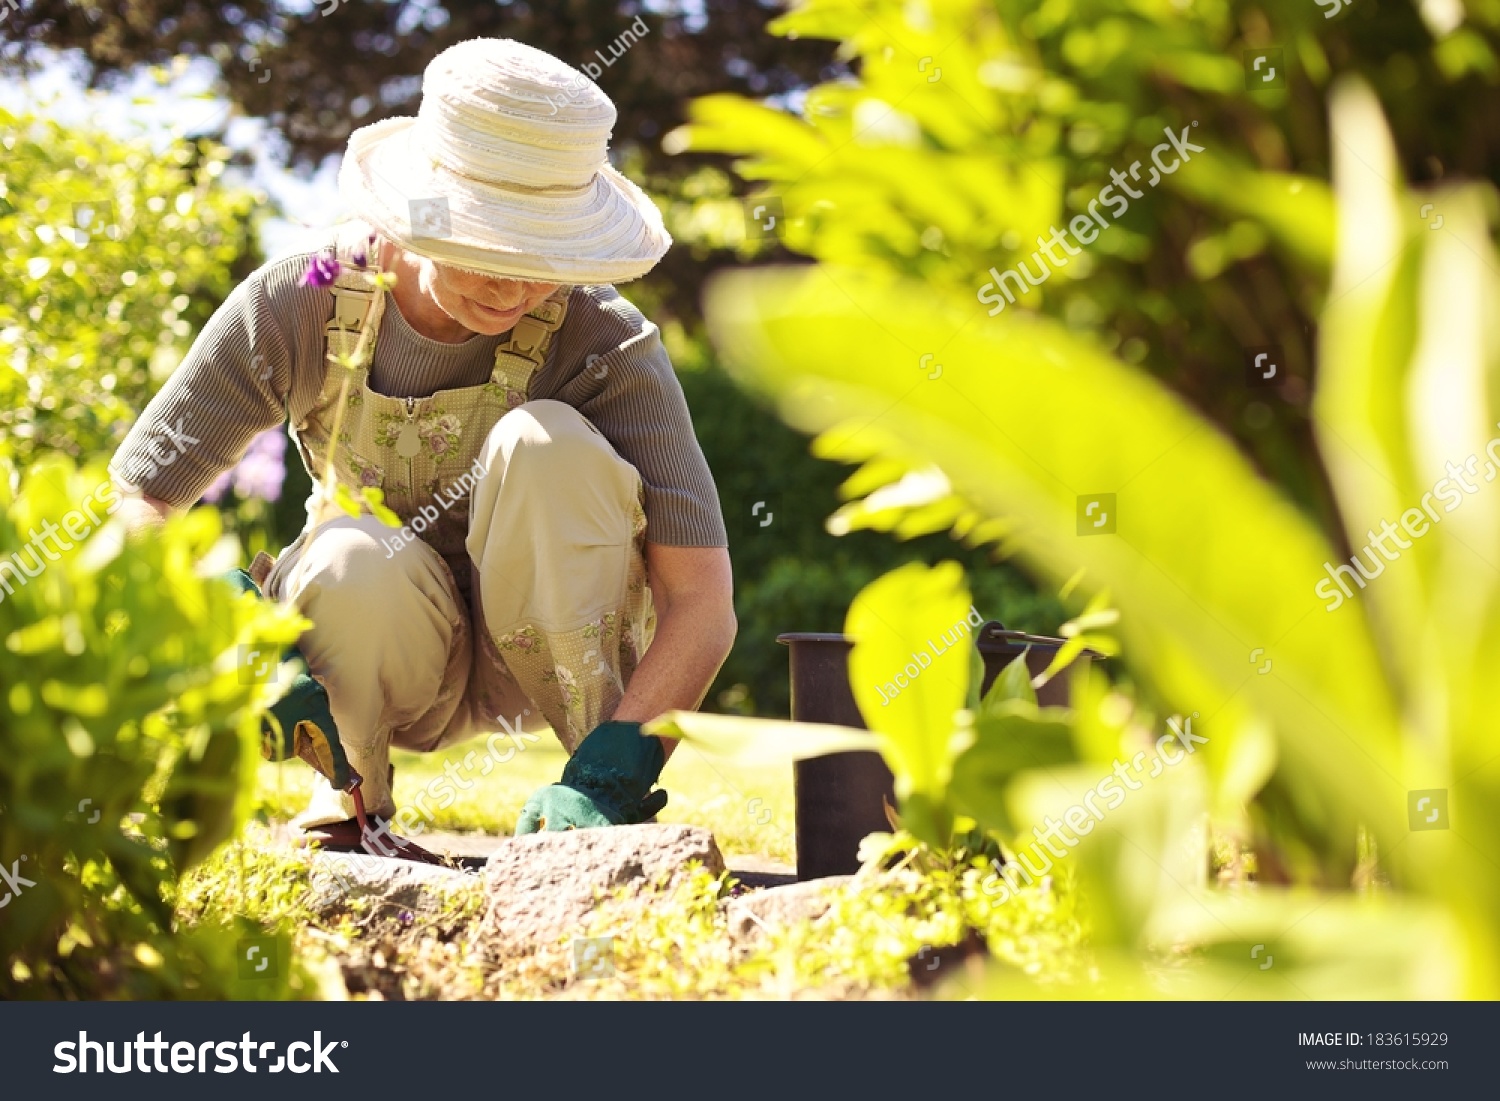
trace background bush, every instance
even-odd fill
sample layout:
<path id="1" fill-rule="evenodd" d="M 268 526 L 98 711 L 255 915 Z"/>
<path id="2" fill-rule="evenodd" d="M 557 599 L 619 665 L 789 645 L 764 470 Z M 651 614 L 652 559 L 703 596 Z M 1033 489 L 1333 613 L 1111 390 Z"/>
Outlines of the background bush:
<path id="1" fill-rule="evenodd" d="M 1025 576 L 997 559 L 991 550 L 969 550 L 944 532 L 901 543 L 877 532 L 857 531 L 839 538 L 825 528 L 848 469 L 810 457 L 806 437 L 786 425 L 769 406 L 738 391 L 721 369 L 705 357 L 701 368 L 680 373 L 701 443 L 715 476 L 730 535 L 739 631 L 734 649 L 709 695 L 709 709 L 768 716 L 789 715 L 788 650 L 775 642 L 777 634 L 792 631 L 841 631 L 849 604 L 863 585 L 902 562 L 959 558 L 971 567 L 976 607 L 986 619 L 1000 619 L 1010 628 L 1052 632 L 1065 618 L 1061 602 L 1036 590 Z"/>
<path id="2" fill-rule="evenodd" d="M 228 151 L 211 140 L 156 148 L 146 139 L 122 141 L 106 133 L 0 111 L 4 165 L 0 167 L 0 227 L 4 264 L 0 280 L 0 361 L 9 369 L 0 369 L 0 454 L 25 467 L 42 454 L 59 453 L 79 459 L 108 458 L 145 404 L 180 361 L 195 334 L 236 283 L 253 268 L 258 253 L 250 216 L 258 201 L 251 191 L 222 183 Z M 80 212 L 80 205 L 90 205 L 97 221 Z"/>

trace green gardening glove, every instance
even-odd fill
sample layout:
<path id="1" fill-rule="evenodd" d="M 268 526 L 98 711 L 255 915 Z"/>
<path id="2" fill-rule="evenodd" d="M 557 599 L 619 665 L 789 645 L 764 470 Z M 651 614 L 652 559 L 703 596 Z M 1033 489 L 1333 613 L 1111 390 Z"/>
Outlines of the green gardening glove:
<path id="1" fill-rule="evenodd" d="M 333 719 L 326 689 L 312 677 L 299 648 L 293 645 L 282 654 L 281 662 L 294 662 L 297 670 L 286 692 L 268 710 L 262 721 L 262 757 L 277 762 L 293 756 L 301 758 L 339 789 L 348 790 L 352 774 Z M 260 589 L 245 570 L 235 570 L 223 578 L 237 590 L 261 596 Z"/>
<path id="2" fill-rule="evenodd" d="M 651 791 L 665 764 L 665 753 L 658 737 L 642 737 L 640 722 L 606 722 L 595 728 L 580 745 L 563 770 L 561 782 L 538 790 L 525 804 L 515 829 L 517 834 L 642 823 L 657 815 L 669 798 L 664 790 Z"/>

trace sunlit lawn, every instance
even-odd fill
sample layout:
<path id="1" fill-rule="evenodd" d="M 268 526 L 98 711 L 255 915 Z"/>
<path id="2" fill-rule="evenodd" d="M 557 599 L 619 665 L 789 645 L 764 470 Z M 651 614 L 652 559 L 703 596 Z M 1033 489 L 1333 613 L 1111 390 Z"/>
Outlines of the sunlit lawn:
<path id="1" fill-rule="evenodd" d="M 542 742 L 528 745 L 502 763 L 485 761 L 485 740 L 481 738 L 431 754 L 394 753 L 396 799 L 400 807 L 415 806 L 415 799 L 425 788 L 430 794 L 424 803 L 432 813 L 424 822 L 426 829 L 510 834 L 523 803 L 537 788 L 559 780 L 566 758 L 562 749 L 544 732 Z M 681 746 L 668 763 L 661 780 L 671 799 L 658 821 L 702 826 L 712 830 L 724 854 L 752 854 L 788 863 L 795 860 L 791 766 L 741 768 L 707 758 L 691 747 Z M 273 818 L 290 818 L 304 806 L 314 773 L 301 761 L 261 765 L 258 796 L 261 808 Z M 434 786 L 446 772 L 452 782 Z M 490 764 L 488 775 L 482 775 L 482 763 Z"/>

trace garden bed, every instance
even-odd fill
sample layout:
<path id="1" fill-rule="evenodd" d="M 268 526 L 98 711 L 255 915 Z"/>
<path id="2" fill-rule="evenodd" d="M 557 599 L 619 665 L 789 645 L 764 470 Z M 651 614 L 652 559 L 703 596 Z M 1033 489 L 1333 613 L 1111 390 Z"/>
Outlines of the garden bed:
<path id="1" fill-rule="evenodd" d="M 1000 908 L 989 907 L 979 889 L 979 869 L 934 874 L 903 867 L 835 880 L 757 888 L 752 883 L 785 876 L 770 862 L 734 858 L 746 871 L 683 867 L 678 874 L 635 881 L 600 894 L 584 922 L 527 944 L 498 943 L 486 921 L 485 877 L 474 870 L 447 873 L 469 881 L 460 889 L 344 898 L 330 904 L 323 864 L 332 858 L 288 845 L 283 828 L 254 823 L 245 836 L 184 879 L 178 902 L 179 918 L 189 923 L 237 914 L 254 919 L 269 932 L 289 933 L 295 958 L 316 980 L 318 996 L 409 1000 L 739 998 L 884 999 L 914 997 L 941 960 L 934 947 L 962 941 L 968 924 L 981 928 L 988 953 L 1036 976 L 1076 977 L 1082 966 L 1082 932 L 1067 891 L 1049 881 Z M 575 939 L 607 943 L 607 964 L 579 969 Z M 978 971 L 942 968 L 960 995 L 980 993 Z"/>

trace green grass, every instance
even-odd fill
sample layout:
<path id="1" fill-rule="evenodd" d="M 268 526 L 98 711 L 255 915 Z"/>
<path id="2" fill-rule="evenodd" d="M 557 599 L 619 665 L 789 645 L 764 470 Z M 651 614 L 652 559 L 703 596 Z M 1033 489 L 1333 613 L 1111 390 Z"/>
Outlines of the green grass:
<path id="1" fill-rule="evenodd" d="M 868 867 L 858 878 L 830 889 L 831 908 L 823 917 L 776 928 L 746 945 L 730 939 L 721 883 L 702 873 L 644 905 L 624 891 L 593 914 L 589 936 L 613 936 L 614 975 L 588 982 L 569 979 L 545 953 L 513 968 L 506 995 L 599 999 L 794 998 L 875 998 L 912 996 L 910 962 L 934 946 L 958 943 L 969 926 L 982 933 L 996 970 L 1025 972 L 1044 985 L 1078 976 L 1087 970 L 1088 958 L 1072 885 L 1064 880 L 1023 889 L 1005 906 L 990 906 L 979 888 L 984 872 L 975 868 L 922 872 L 906 866 L 880 874 Z M 947 972 L 945 997 L 972 998 L 983 986 L 980 970 Z"/>
<path id="2" fill-rule="evenodd" d="M 393 752 L 397 806 L 413 808 L 424 789 L 430 794 L 423 804 L 432 812 L 423 822 L 424 829 L 511 834 L 522 805 L 535 790 L 559 779 L 566 757 L 561 747 L 545 733 L 542 742 L 528 744 L 502 763 L 486 760 L 484 738 L 428 754 Z M 681 746 L 669 761 L 660 781 L 671 797 L 658 821 L 701 826 L 712 830 L 725 856 L 751 854 L 791 864 L 795 858 L 791 766 L 745 769 L 709 759 L 690 746 Z M 311 789 L 313 772 L 301 761 L 261 765 L 257 795 L 259 809 L 270 818 L 289 819 L 302 809 Z M 434 786 L 446 773 L 453 781 Z"/>

